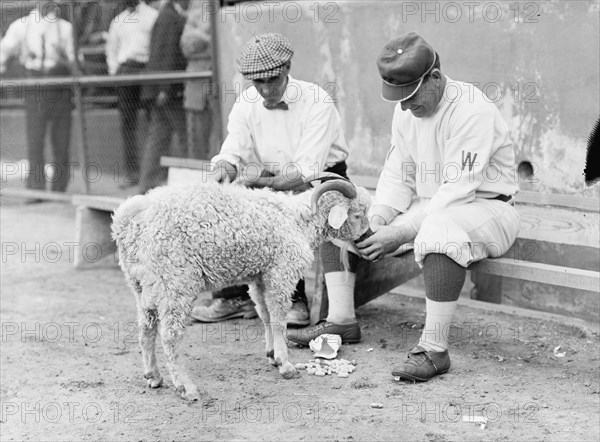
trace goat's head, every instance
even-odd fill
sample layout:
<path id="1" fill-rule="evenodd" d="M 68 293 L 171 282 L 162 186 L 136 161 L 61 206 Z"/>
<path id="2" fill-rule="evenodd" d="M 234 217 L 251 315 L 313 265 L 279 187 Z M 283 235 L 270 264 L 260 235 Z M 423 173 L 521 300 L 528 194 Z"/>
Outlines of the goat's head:
<path id="1" fill-rule="evenodd" d="M 367 213 L 371 204 L 369 192 L 365 188 L 355 186 L 349 181 L 340 177 L 329 177 L 330 181 L 322 183 L 314 191 L 312 198 L 312 212 L 317 216 L 318 222 L 326 239 L 332 239 L 337 238 L 347 240 L 356 240 L 368 230 L 369 224 Z"/>

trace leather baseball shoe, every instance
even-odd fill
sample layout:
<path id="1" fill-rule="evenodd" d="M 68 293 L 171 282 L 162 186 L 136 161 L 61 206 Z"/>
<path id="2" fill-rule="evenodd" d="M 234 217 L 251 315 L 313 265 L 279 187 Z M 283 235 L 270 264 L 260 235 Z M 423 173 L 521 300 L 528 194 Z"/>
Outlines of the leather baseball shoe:
<path id="1" fill-rule="evenodd" d="M 310 317 L 306 303 L 303 301 L 297 301 L 293 302 L 290 310 L 287 314 L 286 319 L 288 326 L 305 326 L 309 325 L 310 321 Z"/>
<path id="2" fill-rule="evenodd" d="M 252 299 L 244 300 L 240 298 L 225 299 L 221 298 L 215 298 L 210 306 L 197 306 L 192 309 L 191 317 L 200 322 L 211 323 L 218 322 L 230 319 L 237 318 L 251 319 L 258 316 Z"/>
<path id="3" fill-rule="evenodd" d="M 287 335 L 288 340 L 296 344 L 303 346 L 308 346 L 311 340 L 312 340 L 323 334 L 334 334 L 342 336 L 342 344 L 351 343 L 356 343 L 360 341 L 361 337 L 361 332 L 358 323 L 340 325 L 325 321 L 322 321 L 313 326 L 301 329 L 294 329 L 288 330 Z"/>
<path id="4" fill-rule="evenodd" d="M 427 381 L 433 377 L 447 372 L 451 366 L 449 355 L 447 350 L 442 352 L 433 352 L 427 351 L 419 346 L 417 346 L 409 352 L 405 361 L 398 367 L 393 369 L 392 374 L 397 380 L 404 379 L 415 381 L 423 382 Z"/>

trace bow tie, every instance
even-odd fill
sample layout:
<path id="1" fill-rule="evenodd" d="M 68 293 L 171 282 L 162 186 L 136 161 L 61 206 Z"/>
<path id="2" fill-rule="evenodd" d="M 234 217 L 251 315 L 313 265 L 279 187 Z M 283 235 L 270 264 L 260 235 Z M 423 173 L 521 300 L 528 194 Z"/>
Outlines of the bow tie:
<path id="1" fill-rule="evenodd" d="M 285 101 L 281 101 L 275 104 L 268 104 L 267 101 L 263 101 L 263 104 L 266 109 L 271 110 L 279 109 L 284 110 L 289 110 L 289 106 L 288 105 Z"/>

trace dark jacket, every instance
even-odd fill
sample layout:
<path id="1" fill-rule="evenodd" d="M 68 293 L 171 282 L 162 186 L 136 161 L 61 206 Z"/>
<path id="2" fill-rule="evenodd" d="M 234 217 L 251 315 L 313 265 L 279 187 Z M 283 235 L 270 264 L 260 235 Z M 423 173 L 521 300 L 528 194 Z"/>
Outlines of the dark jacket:
<path id="1" fill-rule="evenodd" d="M 165 71 L 184 71 L 188 65 L 180 47 L 180 39 L 185 25 L 186 19 L 179 14 L 172 3 L 167 3 L 160 11 L 152 31 L 149 60 L 146 66 L 146 72 L 151 73 Z M 143 88 L 142 97 L 143 100 L 154 100 L 161 91 L 165 91 L 171 100 L 175 99 L 182 100 L 184 87 L 182 83 L 174 84 L 148 85 Z"/>

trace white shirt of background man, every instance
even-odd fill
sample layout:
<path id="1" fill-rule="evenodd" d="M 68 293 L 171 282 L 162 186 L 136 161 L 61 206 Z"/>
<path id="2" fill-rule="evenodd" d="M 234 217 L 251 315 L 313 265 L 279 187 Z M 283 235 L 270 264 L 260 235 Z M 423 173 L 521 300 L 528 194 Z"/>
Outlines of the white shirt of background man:
<path id="1" fill-rule="evenodd" d="M 0 43 L 0 72 L 5 73 L 8 59 L 17 55 L 20 62 L 26 69 L 38 71 L 46 71 L 55 67 L 61 63 L 73 63 L 75 59 L 72 29 L 72 24 L 60 18 L 52 11 L 45 16 L 42 16 L 40 12 L 36 7 L 26 16 L 16 20 L 10 25 L 4 37 Z"/>
<path id="2" fill-rule="evenodd" d="M 269 110 L 264 107 L 262 98 L 254 86 L 247 88 L 237 99 L 230 114 L 227 128 L 228 134 L 222 146 L 220 153 L 212 159 L 213 163 L 224 160 L 236 166 L 238 171 L 252 163 L 252 174 L 265 170 L 276 175 L 295 173 L 291 166 L 299 166 L 303 177 L 307 178 L 318 172 L 345 160 L 348 156 L 348 146 L 342 129 L 341 118 L 334 104 L 334 99 L 316 84 L 294 79 L 288 75 L 289 81 L 282 99 L 290 106 L 288 110 Z"/>
<path id="3" fill-rule="evenodd" d="M 112 20 L 109 31 L 106 47 L 106 56 L 109 74 L 115 75 L 122 64 L 128 61 L 133 61 L 141 63 L 147 63 L 149 59 L 151 32 L 158 16 L 158 11 L 142 2 L 132 11 L 127 9 Z"/>

